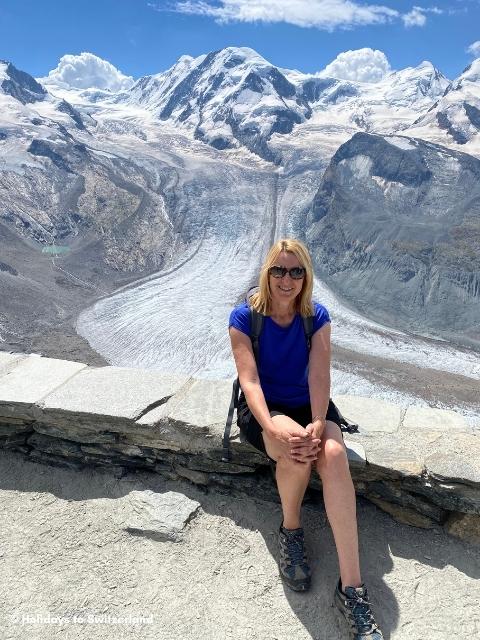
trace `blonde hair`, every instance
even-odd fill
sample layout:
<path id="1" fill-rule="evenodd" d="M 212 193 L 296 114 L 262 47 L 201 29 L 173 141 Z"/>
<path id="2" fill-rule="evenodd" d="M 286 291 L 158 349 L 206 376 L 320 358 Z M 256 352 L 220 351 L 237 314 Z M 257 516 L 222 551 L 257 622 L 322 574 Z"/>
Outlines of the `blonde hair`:
<path id="1" fill-rule="evenodd" d="M 264 315 L 271 315 L 271 303 L 272 299 L 268 269 L 278 263 L 278 258 L 281 252 L 286 252 L 291 253 L 295 255 L 300 263 L 305 269 L 305 274 L 302 285 L 302 290 L 295 300 L 295 310 L 304 317 L 313 315 L 312 295 L 313 289 L 313 268 L 311 258 L 307 248 L 300 240 L 286 238 L 279 240 L 271 247 L 266 257 L 260 273 L 259 284 L 259 290 L 250 297 L 250 304 L 255 310 Z"/>

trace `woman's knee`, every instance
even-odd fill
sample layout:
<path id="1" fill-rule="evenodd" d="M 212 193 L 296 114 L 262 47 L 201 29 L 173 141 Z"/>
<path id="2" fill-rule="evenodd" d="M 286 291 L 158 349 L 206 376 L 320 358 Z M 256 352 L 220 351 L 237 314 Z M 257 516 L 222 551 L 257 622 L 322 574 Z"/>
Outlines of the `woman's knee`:
<path id="1" fill-rule="evenodd" d="M 316 464 L 316 468 L 320 476 L 324 475 L 328 473 L 333 474 L 343 473 L 348 467 L 348 460 L 344 443 L 332 438 L 328 438 L 324 443 L 322 447 Z"/>

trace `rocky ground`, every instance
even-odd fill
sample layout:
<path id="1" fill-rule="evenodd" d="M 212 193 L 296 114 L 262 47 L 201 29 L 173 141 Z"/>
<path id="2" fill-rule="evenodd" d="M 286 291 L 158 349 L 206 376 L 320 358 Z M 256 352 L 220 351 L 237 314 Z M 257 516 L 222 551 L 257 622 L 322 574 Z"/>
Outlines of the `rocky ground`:
<path id="1" fill-rule="evenodd" d="M 107 472 L 58 469 L 24 461 L 19 454 L 0 452 L 0 563 L 3 577 L 0 588 L 2 636 L 7 640 L 94 638 L 104 639 L 149 638 L 158 640 L 293 639 L 339 640 L 347 637 L 335 621 L 331 601 L 338 570 L 331 532 L 322 505 L 310 503 L 304 506 L 304 521 L 315 573 L 312 592 L 298 595 L 283 588 L 276 566 L 276 535 L 280 514 L 279 504 L 243 496 L 202 492 L 192 485 L 166 481 L 153 474 L 128 475 L 118 479 Z M 358 508 L 363 576 L 370 589 L 373 605 L 387 640 L 442 640 L 479 638 L 480 561 L 477 549 L 446 535 L 441 529 L 422 530 L 399 524 L 367 502 L 359 501 Z M 150 498 L 149 489 L 161 500 L 169 490 L 177 493 L 178 500 L 187 502 L 186 524 L 174 543 L 143 526 L 132 527 L 132 521 L 140 521 Z M 124 615 L 124 623 L 114 621 Z M 146 495 L 146 503 L 137 498 Z"/>

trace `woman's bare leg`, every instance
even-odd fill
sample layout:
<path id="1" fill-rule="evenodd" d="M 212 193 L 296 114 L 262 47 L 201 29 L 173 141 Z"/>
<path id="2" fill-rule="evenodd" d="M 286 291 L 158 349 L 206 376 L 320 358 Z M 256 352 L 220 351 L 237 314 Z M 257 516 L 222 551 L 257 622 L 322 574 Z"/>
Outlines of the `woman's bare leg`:
<path id="1" fill-rule="evenodd" d="M 356 496 L 350 473 L 346 451 L 338 425 L 332 422 L 327 421 L 322 441 L 320 453 L 315 466 L 322 481 L 324 502 L 327 514 L 332 530 L 337 550 L 342 586 L 360 586 L 362 582 L 360 573 L 356 511 Z"/>
<path id="2" fill-rule="evenodd" d="M 287 529 L 295 529 L 301 527 L 301 520 L 300 515 L 303 498 L 310 479 L 312 467 L 310 463 L 301 463 L 294 460 L 290 457 L 288 447 L 268 436 L 263 431 L 262 435 L 268 455 L 277 462 L 276 467 L 276 480 L 282 506 L 283 516 L 283 526 Z M 294 423 L 292 419 L 286 416 L 279 415 L 272 418 L 279 427 Z"/>

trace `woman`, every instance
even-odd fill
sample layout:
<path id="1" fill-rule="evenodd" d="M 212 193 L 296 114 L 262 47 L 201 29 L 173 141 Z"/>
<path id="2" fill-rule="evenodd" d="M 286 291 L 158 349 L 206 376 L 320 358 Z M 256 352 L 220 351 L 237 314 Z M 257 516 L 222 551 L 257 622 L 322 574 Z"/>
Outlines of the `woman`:
<path id="1" fill-rule="evenodd" d="M 237 422 L 247 440 L 276 463 L 276 480 L 284 516 L 279 533 L 279 565 L 282 578 L 289 587 L 299 592 L 310 588 L 311 575 L 304 548 L 304 536 L 300 518 L 302 501 L 314 466 L 322 481 L 325 507 L 333 532 L 339 560 L 340 578 L 335 593 L 335 604 L 350 625 L 350 637 L 356 640 L 379 640 L 383 637 L 374 620 L 360 573 L 356 516 L 356 500 L 338 416 L 330 399 L 330 318 L 324 306 L 312 301 L 313 273 L 311 259 L 305 246 L 297 240 L 285 239 L 275 243 L 270 250 L 261 271 L 258 291 L 248 300 L 252 308 L 265 316 L 259 343 L 259 360 L 257 369 L 250 336 L 251 315 L 247 302 L 235 308 L 230 315 L 229 328 L 231 343 L 242 391 L 237 412 Z M 309 352 L 302 317 L 313 316 L 313 333 Z"/>

